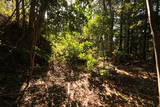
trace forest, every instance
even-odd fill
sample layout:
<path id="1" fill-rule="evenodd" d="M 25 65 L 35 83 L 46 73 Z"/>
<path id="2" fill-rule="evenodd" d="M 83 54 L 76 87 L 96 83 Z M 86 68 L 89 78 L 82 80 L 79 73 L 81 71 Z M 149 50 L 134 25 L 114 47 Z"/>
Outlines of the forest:
<path id="1" fill-rule="evenodd" d="M 0 0 L 0 107 L 160 107 L 160 0 Z"/>

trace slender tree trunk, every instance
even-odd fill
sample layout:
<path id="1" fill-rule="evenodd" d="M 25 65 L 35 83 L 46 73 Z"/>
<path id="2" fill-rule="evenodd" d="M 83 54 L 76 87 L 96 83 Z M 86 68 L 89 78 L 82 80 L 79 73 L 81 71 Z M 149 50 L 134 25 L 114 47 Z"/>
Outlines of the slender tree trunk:
<path id="1" fill-rule="evenodd" d="M 146 58 L 146 48 L 147 42 L 146 44 L 147 40 L 147 35 L 148 37 L 147 32 L 147 11 L 146 9 L 146 13 L 145 17 L 146 15 L 145 20 L 144 28 L 143 41 L 143 59 L 145 62 Z"/>
<path id="2" fill-rule="evenodd" d="M 19 0 L 16 0 L 16 21 L 19 25 L 20 14 L 19 9 L 19 3 L 20 5 Z"/>
<path id="3" fill-rule="evenodd" d="M 152 4 L 151 0 L 146 0 L 147 9 L 148 13 L 148 18 L 149 22 L 152 35 L 153 41 L 154 51 L 155 55 L 156 67 L 157 72 L 158 86 L 159 100 L 159 107 L 160 105 L 160 40 L 159 40 L 157 31 L 156 26 L 156 22 L 155 22 L 153 13 Z"/>
<path id="4" fill-rule="evenodd" d="M 106 6 L 106 0 L 103 0 L 103 5 L 104 13 L 107 9 Z"/>
<path id="5" fill-rule="evenodd" d="M 122 24 L 123 20 L 122 22 L 123 18 L 123 14 L 121 12 L 120 25 L 120 39 L 119 46 L 119 50 L 122 51 L 122 42 L 123 38 L 122 35 L 123 29 L 122 31 L 123 27 L 123 22 Z"/>
<path id="6" fill-rule="evenodd" d="M 130 41 L 130 32 L 129 25 L 130 27 L 129 21 L 129 17 L 128 15 L 127 22 L 127 36 L 126 47 L 126 51 L 128 55 L 129 53 Z"/>
<path id="7" fill-rule="evenodd" d="M 123 12 L 122 13 L 121 11 L 120 18 L 120 37 L 119 46 L 119 50 L 122 51 L 122 47 L 123 37 L 123 33 L 122 35 L 123 31 Z M 121 5 L 123 5 L 123 0 L 121 0 Z M 123 9 L 122 7 L 122 12 L 123 10 Z"/>
<path id="8" fill-rule="evenodd" d="M 35 47 L 37 43 L 37 42 L 39 39 L 40 38 L 43 25 L 45 17 L 45 13 L 47 9 L 48 5 L 48 1 L 46 0 L 47 1 L 43 0 L 41 0 L 37 3 L 40 3 L 38 14 L 37 14 L 35 10 L 36 4 L 37 2 L 35 0 L 31 0 L 30 14 L 29 19 L 29 24 L 32 30 L 31 35 L 30 33 L 31 37 L 31 46 L 29 47 L 30 51 L 30 61 L 31 71 L 30 69 L 31 73 L 30 71 L 29 76 L 30 77 L 34 71 L 35 61 Z"/>
<path id="9" fill-rule="evenodd" d="M 130 48 L 129 51 L 130 49 L 130 54 L 132 54 L 133 44 L 133 36 L 134 32 L 132 28 L 130 33 L 131 33 L 130 41 L 131 39 L 130 44 Z"/>
<path id="10" fill-rule="evenodd" d="M 36 0 L 31 0 L 30 6 L 31 5 L 29 13 L 29 22 L 30 28 L 31 26 L 32 28 L 35 21 L 35 16 L 36 18 L 35 13 Z"/>
<path id="11" fill-rule="evenodd" d="M 107 35 L 105 35 L 105 40 L 104 40 L 106 44 L 105 48 L 106 46 L 106 51 L 105 51 L 107 56 L 108 54 L 107 53 L 109 53 L 109 36 Z M 107 8 L 107 0 L 103 0 L 103 10 L 105 14 L 106 16 L 108 11 Z"/>
<path id="12" fill-rule="evenodd" d="M 33 56 L 34 52 L 34 48 L 35 44 L 34 46 L 35 42 L 34 43 L 35 39 L 35 31 L 34 24 L 35 26 L 34 22 L 35 24 L 35 18 L 36 20 L 35 16 L 35 12 L 36 0 L 31 0 L 30 3 L 29 18 L 29 24 L 31 31 L 29 35 L 28 34 L 29 38 L 30 42 L 31 40 L 31 44 L 29 44 L 30 56 L 30 61 L 31 71 L 29 75 L 32 75 L 33 70 L 34 66 L 34 54 Z"/>
<path id="13" fill-rule="evenodd" d="M 26 16 L 25 9 L 25 0 L 22 0 L 22 15 L 23 13 L 22 21 L 24 27 L 25 25 Z"/>
<path id="14" fill-rule="evenodd" d="M 123 9 L 122 7 L 123 11 L 123 16 L 122 25 L 123 23 L 122 30 L 122 50 L 123 48 L 125 52 L 126 46 L 125 48 L 126 44 L 125 46 L 126 40 L 126 24 L 127 26 L 126 19 L 126 1 L 123 0 Z"/>
<path id="15" fill-rule="evenodd" d="M 36 44 L 39 39 L 40 38 L 42 29 L 45 16 L 45 13 L 47 9 L 48 5 L 48 1 L 46 1 L 42 0 L 41 3 L 40 7 L 39 14 L 34 22 L 31 22 L 32 25 L 33 23 L 33 32 L 32 33 L 33 35 L 31 47 L 31 56 L 30 54 L 31 62 L 31 70 L 33 73 L 34 64 L 35 56 L 35 52 L 34 52 Z"/>
<path id="16" fill-rule="evenodd" d="M 109 9 L 110 21 L 110 29 L 109 42 L 109 50 L 111 55 L 112 55 L 113 49 L 113 33 L 114 19 L 114 14 L 112 6 L 112 0 L 108 0 L 109 5 Z"/>
<path id="17" fill-rule="evenodd" d="M 48 1 L 46 1 L 42 0 L 41 3 L 41 4 L 38 17 L 37 18 L 35 28 L 36 26 L 37 33 L 38 35 L 37 36 L 38 38 L 36 39 L 39 39 L 41 34 L 42 29 L 44 22 L 45 17 L 45 13 L 47 10 L 48 5 Z"/>
<path id="18" fill-rule="evenodd" d="M 130 25 L 130 22 L 131 24 L 129 17 L 130 19 L 130 11 L 129 13 L 130 9 L 125 10 L 127 11 L 127 13 L 125 23 L 125 27 L 126 33 L 125 31 L 126 37 L 125 50 L 127 54 L 129 54 L 129 50 L 130 40 L 130 27 L 129 29 Z M 129 3 L 130 3 L 130 0 L 127 0 L 124 2 Z"/>

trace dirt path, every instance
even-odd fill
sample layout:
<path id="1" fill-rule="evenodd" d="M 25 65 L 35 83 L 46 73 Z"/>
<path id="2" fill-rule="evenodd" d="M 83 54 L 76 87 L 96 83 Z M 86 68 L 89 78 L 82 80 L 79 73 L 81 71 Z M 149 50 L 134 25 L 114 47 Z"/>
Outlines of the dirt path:
<path id="1" fill-rule="evenodd" d="M 33 77 L 29 84 L 29 86 L 19 104 L 20 107 L 153 107 L 157 105 L 157 95 L 156 74 L 152 71 L 145 72 L 145 70 L 143 67 L 135 66 L 125 67 L 127 66 L 116 68 L 110 73 L 109 77 L 105 77 L 101 76 L 94 72 L 85 72 L 84 70 L 76 68 L 72 68 L 63 63 L 56 62 L 50 68 L 49 72 L 40 72 Z M 25 82 L 17 89 L 12 91 L 18 90 L 23 90 L 26 84 Z M 1 100 L 0 105 L 5 104 L 3 103 L 9 104 Z"/>

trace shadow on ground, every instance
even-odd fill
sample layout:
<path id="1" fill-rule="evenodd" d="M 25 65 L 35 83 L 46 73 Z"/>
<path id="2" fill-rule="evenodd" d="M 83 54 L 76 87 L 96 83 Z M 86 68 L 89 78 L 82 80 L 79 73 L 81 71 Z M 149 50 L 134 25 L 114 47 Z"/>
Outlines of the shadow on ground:
<path id="1" fill-rule="evenodd" d="M 146 71 L 138 71 L 138 69 L 132 69 L 132 71 L 127 72 L 128 68 L 127 70 L 123 70 L 123 72 L 112 71 L 110 74 L 110 76 L 106 78 L 96 74 L 97 73 L 92 73 L 91 78 L 89 78 L 90 86 L 91 88 L 100 90 L 99 91 L 99 94 L 98 92 L 99 97 L 104 104 L 108 104 L 112 106 L 119 106 L 117 105 L 126 106 L 149 106 L 154 106 L 156 107 L 158 104 L 157 82 L 155 77 L 153 80 L 154 75 L 141 75 L 146 73 Z M 128 73 L 131 75 L 126 75 Z M 152 71 L 151 73 L 153 73 Z"/>
<path id="2" fill-rule="evenodd" d="M 95 107 L 106 106 L 113 106 L 117 107 L 122 106 L 127 106 L 132 107 L 137 106 L 156 106 L 158 103 L 157 94 L 158 96 L 157 89 L 157 83 L 154 72 L 149 72 L 149 76 L 145 70 L 138 67 L 133 67 L 129 71 L 121 68 L 121 69 L 117 68 L 115 71 L 113 70 L 108 77 L 101 76 L 95 72 L 87 72 L 77 67 L 71 67 L 64 63 L 58 62 L 54 62 L 49 66 L 45 66 L 51 69 L 43 69 L 43 70 L 48 72 L 43 72 L 42 69 L 38 69 L 30 81 L 28 87 L 24 93 L 22 98 L 17 102 L 17 99 L 22 95 L 21 91 L 26 84 L 26 72 L 20 72 L 21 68 L 17 71 L 10 69 L 10 71 L 5 70 L 0 72 L 0 77 L 1 75 L 0 82 L 1 85 L 0 90 L 0 106 L 6 107 L 11 106 L 36 106 L 53 107 L 51 106 L 59 107 L 63 106 L 72 107 L 88 107 L 88 106 L 92 107 L 97 106 Z"/>
<path id="3" fill-rule="evenodd" d="M 16 107 L 19 102 L 19 98 L 20 100 L 22 96 L 23 98 L 23 88 L 24 88 L 28 78 L 26 78 L 30 68 L 29 61 L 29 51 L 27 47 L 30 43 L 26 43 L 28 42 L 26 37 L 29 35 L 22 35 L 23 31 L 22 27 L 18 26 L 15 22 L 10 22 L 2 29 L 0 30 L 4 33 L 0 33 L 0 107 Z M 38 50 L 36 52 L 36 72 L 38 71 L 40 75 L 47 73 L 49 67 L 48 60 L 51 53 L 51 47 L 49 42 L 42 37 L 37 45 Z M 29 29 L 26 29 L 26 30 L 25 34 L 29 34 L 27 32 L 29 32 Z M 42 77 L 40 76 L 37 78 L 34 78 L 35 80 Z"/>

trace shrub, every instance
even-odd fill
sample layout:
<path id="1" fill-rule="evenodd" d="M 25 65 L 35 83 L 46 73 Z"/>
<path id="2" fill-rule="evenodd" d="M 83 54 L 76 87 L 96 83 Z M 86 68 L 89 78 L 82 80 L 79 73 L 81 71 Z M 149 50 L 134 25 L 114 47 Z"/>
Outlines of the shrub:
<path id="1" fill-rule="evenodd" d="M 59 38 L 49 39 L 52 40 L 52 44 L 54 52 L 54 57 L 55 55 L 56 59 L 64 61 L 65 60 L 71 64 L 74 65 L 86 65 L 88 69 L 92 68 L 94 64 L 96 61 L 96 60 L 93 56 L 93 43 L 89 41 L 79 42 L 78 37 L 79 35 L 75 34 L 77 35 L 72 35 L 68 33 L 64 35 L 58 35 Z"/>

